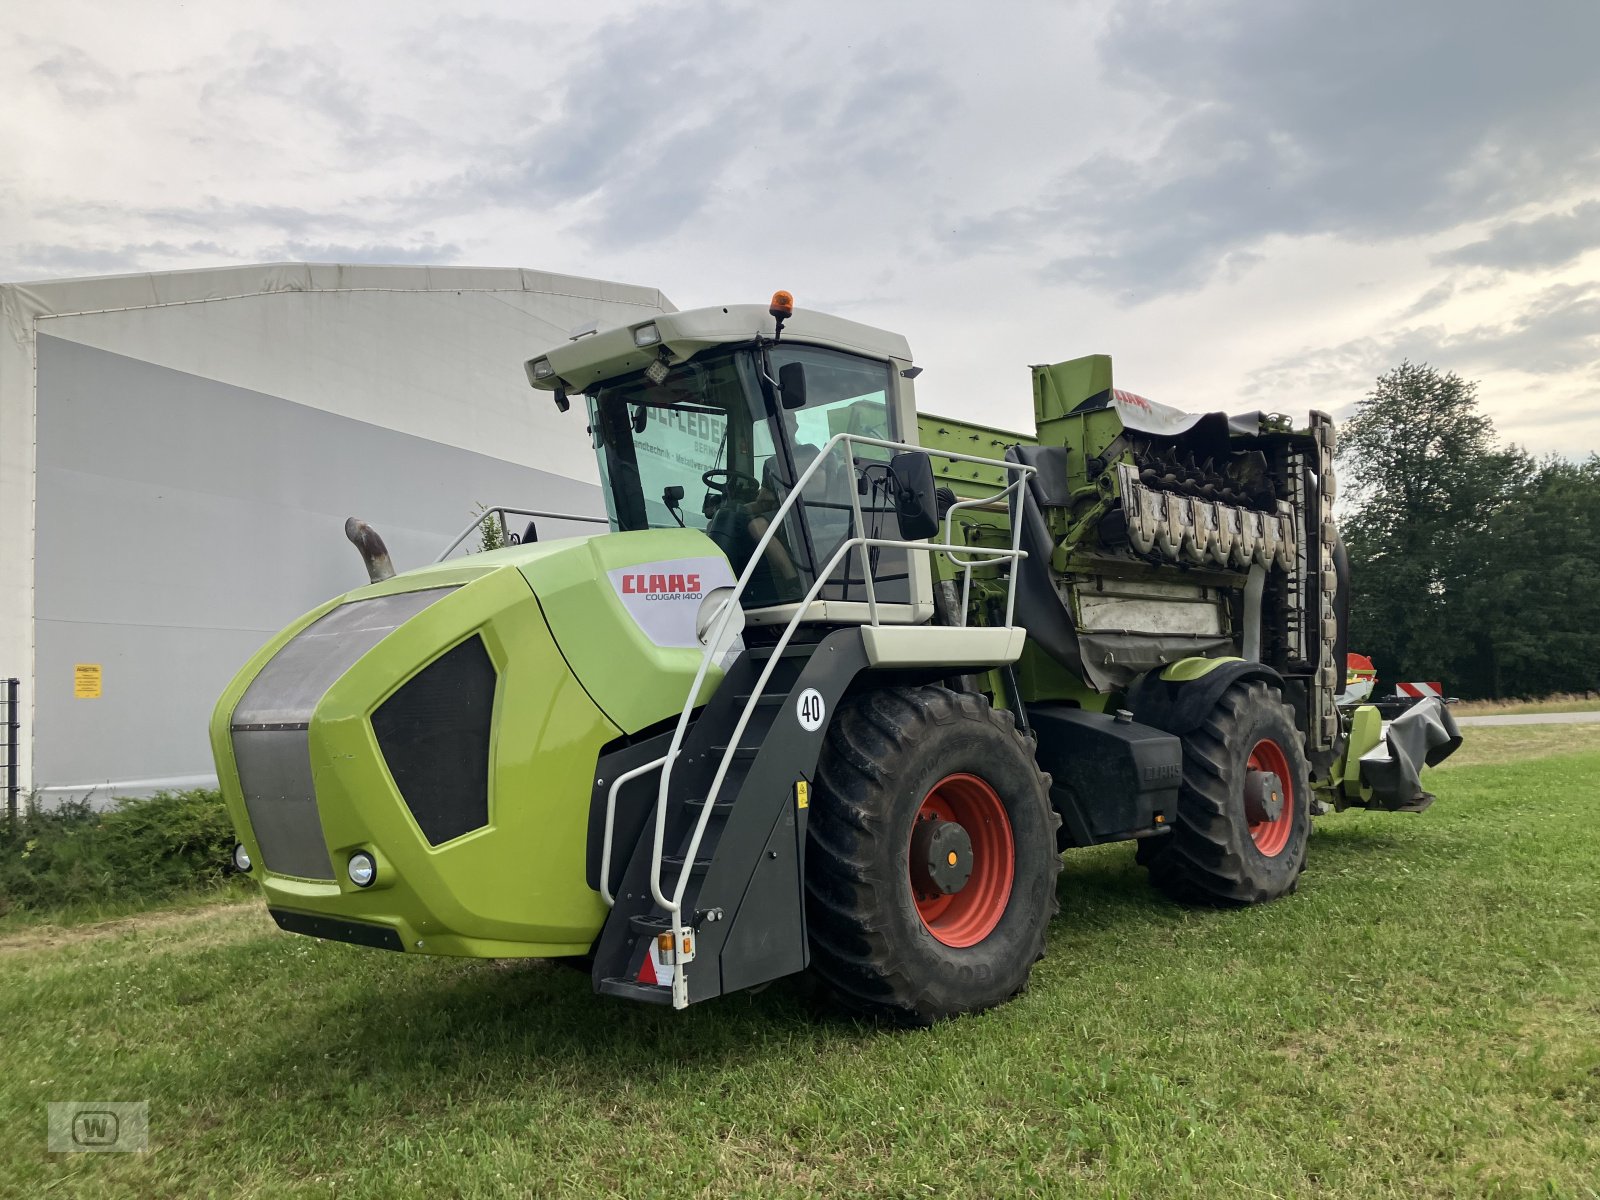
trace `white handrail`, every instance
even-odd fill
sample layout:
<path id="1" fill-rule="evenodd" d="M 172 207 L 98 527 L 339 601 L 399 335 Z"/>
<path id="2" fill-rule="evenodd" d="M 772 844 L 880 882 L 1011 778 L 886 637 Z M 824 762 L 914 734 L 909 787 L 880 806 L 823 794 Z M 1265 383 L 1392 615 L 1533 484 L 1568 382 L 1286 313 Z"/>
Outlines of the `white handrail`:
<path id="1" fill-rule="evenodd" d="M 780 635 L 733 731 L 706 797 L 671 898 L 663 893 L 660 879 L 664 848 L 665 817 L 673 768 L 716 649 L 721 643 L 734 610 L 787 516 L 801 501 L 805 486 L 838 448 L 844 446 L 853 469 L 855 446 L 872 446 L 895 451 L 917 452 L 925 449 L 906 443 L 846 433 L 835 434 L 801 473 L 773 514 L 734 586 L 730 603 L 725 603 L 705 635 L 705 649 L 673 733 L 658 786 L 650 882 L 653 901 L 671 915 L 674 953 L 683 947 L 682 902 L 701 840 L 713 811 L 713 805 L 753 711 L 782 654 L 812 605 L 850 550 L 860 549 L 871 625 L 879 623 L 869 552 L 870 548 L 899 548 L 945 554 L 965 570 L 964 602 L 970 592 L 971 568 L 979 563 L 954 557 L 960 553 L 1014 562 L 1026 556 L 1020 549 L 1020 520 L 1013 520 L 1012 545 L 1010 549 L 953 545 L 949 535 L 954 532 L 947 513 L 945 543 L 867 537 L 857 489 L 850 488 L 853 526 L 861 532 L 838 546 L 824 570 L 816 572 L 816 578 Z M 948 461 L 994 466 L 1018 478 L 980 503 L 990 503 L 1020 487 L 1035 470 L 1032 466 L 941 450 L 935 455 Z M 674 1007 L 687 1005 L 687 986 L 681 965 L 673 977 Z M 1006 619 L 1008 627 L 1014 610 L 1015 570 L 1008 584 Z"/>
<path id="2" fill-rule="evenodd" d="M 945 545 L 953 547 L 954 535 L 953 515 L 957 510 L 991 504 L 1003 495 L 1010 505 L 1013 491 L 1018 491 L 1026 484 L 1027 474 L 1019 474 L 1018 478 L 1001 491 L 990 496 L 958 501 L 947 510 L 945 520 Z M 944 551 L 947 559 L 963 571 L 961 621 L 963 628 L 966 624 L 973 568 L 983 564 L 969 559 L 962 559 L 954 549 Z M 1021 520 L 1014 514 L 1012 520 L 1012 552 L 1017 557 L 1027 557 L 1020 552 Z M 1014 582 L 1008 587 L 1005 625 L 1009 628 L 1013 618 L 1015 589 Z M 1013 514 L 1020 505 L 1012 506 Z M 972 547 L 963 547 L 969 551 L 977 550 Z M 1025 468 L 1030 474 L 1034 468 Z"/>
<path id="3" fill-rule="evenodd" d="M 486 509 L 465 528 L 433 562 L 444 562 L 473 531 L 480 529 L 485 519 L 494 514 L 500 514 L 502 530 L 507 533 L 504 517 L 512 515 L 571 522 L 609 525 L 609 518 L 597 516 L 564 513 L 540 510 L 529 510 L 504 506 L 494 506 Z"/>
<path id="4" fill-rule="evenodd" d="M 754 711 L 756 701 L 762 694 L 784 650 L 801 624 L 805 609 L 820 593 L 834 570 L 850 551 L 857 548 L 889 548 L 920 549 L 929 547 L 929 543 L 877 538 L 853 538 L 842 544 L 829 561 L 826 573 L 821 573 L 771 649 L 770 655 L 732 732 L 708 791 L 705 804 L 689 846 L 684 855 L 685 861 L 671 900 L 667 900 L 660 888 L 659 855 L 653 856 L 652 894 L 658 905 L 675 913 L 680 909 L 690 870 L 702 836 L 708 823 L 712 805 L 730 767 L 740 739 Z M 1015 552 L 1002 548 L 970 547 L 969 552 L 1010 560 Z M 656 845 L 662 846 L 663 832 L 658 819 Z"/>
<path id="5" fill-rule="evenodd" d="M 600 891 L 608 907 L 614 907 L 615 899 L 609 888 L 610 862 L 613 845 L 615 811 L 619 791 L 622 785 L 653 770 L 661 768 L 668 760 L 666 755 L 651 760 L 625 772 L 613 780 L 608 790 L 601 856 Z"/>
<path id="6" fill-rule="evenodd" d="M 971 568 L 985 564 L 977 560 L 962 559 L 952 550 L 954 529 L 952 515 L 959 509 L 992 503 L 1000 496 L 1007 495 L 1026 481 L 1024 476 L 995 495 L 957 502 L 946 511 L 944 543 L 889 541 L 881 538 L 872 544 L 942 552 L 953 563 L 964 568 L 962 625 L 966 623 L 965 601 L 970 589 Z M 619 793 L 623 785 L 664 766 L 669 756 L 663 755 L 627 771 L 612 781 L 608 789 L 601 855 L 600 891 L 608 907 L 614 907 L 615 899 L 609 888 L 610 866 L 614 840 L 615 811 Z M 832 569 L 848 550 L 865 539 L 852 539 L 850 543 L 838 548 L 829 569 L 821 574 L 824 584 L 832 576 Z M 703 812 L 701 823 L 686 859 L 691 863 L 708 818 Z M 770 674 L 770 669 L 760 680 L 755 694 L 760 695 Z M 738 600 L 731 597 L 723 603 L 730 615 Z M 997 558 L 1004 552 L 971 548 L 978 553 L 988 553 Z M 810 602 L 810 597 L 800 607 L 800 616 Z M 720 787 L 720 781 L 712 788 L 713 795 Z M 797 629 L 799 623 L 791 620 L 791 625 Z M 659 878 L 655 889 L 659 896 Z"/>

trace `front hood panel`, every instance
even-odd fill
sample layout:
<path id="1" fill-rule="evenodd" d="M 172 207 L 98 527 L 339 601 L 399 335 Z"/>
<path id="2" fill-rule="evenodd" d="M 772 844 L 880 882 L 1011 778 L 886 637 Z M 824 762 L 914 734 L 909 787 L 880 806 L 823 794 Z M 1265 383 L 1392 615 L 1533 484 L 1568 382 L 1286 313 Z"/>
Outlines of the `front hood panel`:
<path id="1" fill-rule="evenodd" d="M 707 596 L 716 589 L 732 586 L 736 579 L 726 557 L 701 531 L 690 529 L 658 529 L 602 535 L 566 543 L 561 551 L 524 564 L 521 569 L 534 590 L 561 652 L 596 704 L 620 728 L 630 734 L 680 714 L 703 655 L 696 628 Z M 721 678 L 721 670 L 713 665 L 698 701 L 703 701 Z"/>

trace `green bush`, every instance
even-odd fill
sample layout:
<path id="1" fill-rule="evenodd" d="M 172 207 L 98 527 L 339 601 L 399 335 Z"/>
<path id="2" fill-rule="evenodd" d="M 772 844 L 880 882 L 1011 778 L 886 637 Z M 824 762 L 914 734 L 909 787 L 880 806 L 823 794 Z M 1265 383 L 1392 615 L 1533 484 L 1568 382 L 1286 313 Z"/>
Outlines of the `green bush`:
<path id="1" fill-rule="evenodd" d="M 15 909 L 36 910 L 163 900 L 182 893 L 221 887 L 230 872 L 234 834 L 218 791 L 190 790 L 123 800 L 111 809 L 96 812 L 84 801 L 70 802 L 47 812 L 32 806 L 14 830 L 0 830 L 0 915 Z"/>

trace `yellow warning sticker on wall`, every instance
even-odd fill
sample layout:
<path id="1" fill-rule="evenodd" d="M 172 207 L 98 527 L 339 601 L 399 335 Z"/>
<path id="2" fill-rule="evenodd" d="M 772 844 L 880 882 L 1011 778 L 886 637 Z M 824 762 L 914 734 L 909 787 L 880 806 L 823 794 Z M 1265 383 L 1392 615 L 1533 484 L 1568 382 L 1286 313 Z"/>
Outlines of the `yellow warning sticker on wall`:
<path id="1" fill-rule="evenodd" d="M 74 697 L 81 699 L 96 699 L 102 696 L 102 665 L 79 663 L 74 666 Z"/>

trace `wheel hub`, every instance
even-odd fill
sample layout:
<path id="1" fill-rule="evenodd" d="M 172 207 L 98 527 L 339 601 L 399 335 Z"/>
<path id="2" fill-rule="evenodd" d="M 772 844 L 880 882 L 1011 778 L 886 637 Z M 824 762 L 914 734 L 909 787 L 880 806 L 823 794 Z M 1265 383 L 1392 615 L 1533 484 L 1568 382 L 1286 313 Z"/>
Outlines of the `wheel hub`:
<path id="1" fill-rule="evenodd" d="M 974 774 L 959 772 L 945 776 L 926 793 L 912 822 L 907 844 L 907 881 L 920 920 L 931 936 L 946 946 L 959 949 L 977 945 L 990 935 L 1006 914 L 1016 873 L 1016 852 L 1005 804 L 994 787 Z"/>
<path id="2" fill-rule="evenodd" d="M 1251 825 L 1278 821 L 1283 813 L 1285 800 L 1283 783 L 1276 772 L 1252 769 L 1247 772 L 1244 794 L 1247 819 Z"/>
<path id="3" fill-rule="evenodd" d="M 915 891 L 922 896 L 930 897 L 958 893 L 966 884 L 973 871 L 973 852 L 971 839 L 965 828 L 957 822 L 945 820 L 933 814 L 925 814 L 915 825 L 912 836 L 910 864 Z"/>

